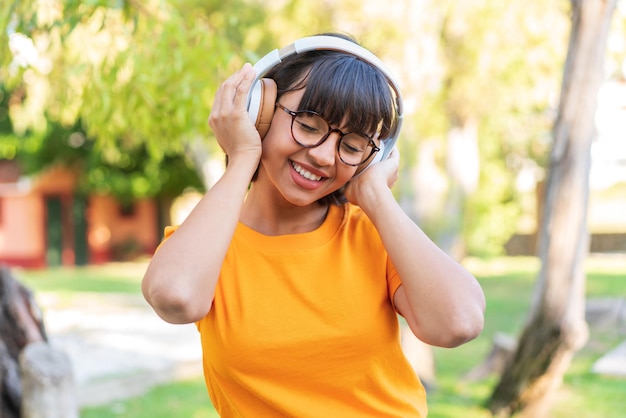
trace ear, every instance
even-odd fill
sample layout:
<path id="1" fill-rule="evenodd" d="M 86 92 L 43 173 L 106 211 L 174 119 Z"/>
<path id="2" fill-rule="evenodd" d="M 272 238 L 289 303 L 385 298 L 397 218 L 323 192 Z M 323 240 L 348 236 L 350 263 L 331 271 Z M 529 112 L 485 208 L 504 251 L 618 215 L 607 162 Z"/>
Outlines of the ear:
<path id="1" fill-rule="evenodd" d="M 250 101 L 248 107 L 249 116 L 254 123 L 260 135 L 262 140 L 269 129 L 273 117 L 277 95 L 277 86 L 274 80 L 267 78 L 261 78 L 252 86 L 250 94 Z"/>

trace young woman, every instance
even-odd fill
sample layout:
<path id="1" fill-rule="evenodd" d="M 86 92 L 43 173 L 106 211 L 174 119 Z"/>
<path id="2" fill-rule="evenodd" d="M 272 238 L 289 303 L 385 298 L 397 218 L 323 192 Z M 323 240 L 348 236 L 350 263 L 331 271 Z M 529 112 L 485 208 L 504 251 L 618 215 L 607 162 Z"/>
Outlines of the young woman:
<path id="1" fill-rule="evenodd" d="M 402 354 L 397 314 L 402 315 L 415 335 L 427 344 L 452 348 L 475 338 L 483 328 L 484 295 L 473 276 L 439 249 L 401 209 L 390 189 L 397 178 L 399 159 L 397 148 L 382 162 L 370 164 L 399 123 L 394 94 L 382 69 L 361 56 L 350 53 L 352 42 L 339 36 L 337 43 L 348 43 L 346 50 L 331 48 L 293 53 L 272 67 L 264 77 L 275 80 L 277 92 L 268 132 L 262 138 L 248 114 L 248 93 L 257 75 L 249 63 L 223 83 L 216 94 L 209 122 L 229 162 L 223 175 L 179 227 L 166 229 L 166 238 L 149 265 L 141 287 L 148 302 L 163 319 L 172 323 L 196 323 L 201 336 L 205 380 L 214 406 L 223 417 L 425 417 L 427 412 L 425 390 Z"/>

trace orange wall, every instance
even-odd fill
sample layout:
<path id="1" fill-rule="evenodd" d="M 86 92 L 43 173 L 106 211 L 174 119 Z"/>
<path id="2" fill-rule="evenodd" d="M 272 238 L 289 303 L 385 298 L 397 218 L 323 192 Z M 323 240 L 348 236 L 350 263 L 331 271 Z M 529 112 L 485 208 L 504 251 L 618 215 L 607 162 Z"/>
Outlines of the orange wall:
<path id="1" fill-rule="evenodd" d="M 49 195 L 62 194 L 66 194 L 70 193 L 75 189 L 77 181 L 77 174 L 65 167 L 56 165 L 50 168 L 38 175 L 34 182 L 34 191 Z"/>
<path id="2" fill-rule="evenodd" d="M 156 205 L 150 200 L 140 200 L 135 203 L 133 216 L 124 216 L 121 212 L 118 204 L 113 198 L 105 196 L 94 196 L 89 199 L 89 211 L 87 215 L 88 227 L 88 241 L 96 262 L 109 257 L 111 247 L 121 244 L 129 240 L 134 240 L 145 251 L 152 252 L 158 242 L 157 230 L 156 226 L 158 221 Z"/>
<path id="3" fill-rule="evenodd" d="M 25 191 L 20 191 L 14 183 L 0 184 L 0 262 L 29 267 L 42 267 L 46 265 L 46 209 L 45 196 L 62 196 L 65 203 L 62 216 L 64 239 L 63 245 L 64 263 L 73 264 L 74 247 L 73 238 L 67 238 L 72 232 L 72 219 L 70 204 L 77 181 L 76 174 L 66 168 L 59 166 L 50 169 L 33 180 L 32 187 Z M 151 254 L 159 243 L 160 235 L 157 230 L 158 220 L 158 208 L 153 199 L 135 201 L 133 213 L 123 214 L 115 198 L 95 195 L 89 198 L 86 216 L 90 262 L 95 263 L 111 261 L 113 256 L 124 259 L 143 254 Z"/>
<path id="4" fill-rule="evenodd" d="M 4 196 L 0 201 L 0 213 L 2 217 L 0 221 L 0 259 L 39 259 L 45 252 L 44 224 L 45 220 L 43 202 L 40 196 L 30 194 L 28 195 L 20 195 Z"/>

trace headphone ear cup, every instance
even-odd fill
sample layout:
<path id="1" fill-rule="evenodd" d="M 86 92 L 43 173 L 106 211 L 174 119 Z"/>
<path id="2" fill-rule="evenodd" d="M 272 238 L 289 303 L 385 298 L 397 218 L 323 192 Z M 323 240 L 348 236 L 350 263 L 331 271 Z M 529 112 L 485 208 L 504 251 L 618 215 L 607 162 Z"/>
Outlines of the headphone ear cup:
<path id="1" fill-rule="evenodd" d="M 256 128 L 262 140 L 267 133 L 273 117 L 277 93 L 277 86 L 274 80 L 267 78 L 262 78 L 257 81 L 252 88 L 250 95 L 250 102 L 248 108 L 249 115 L 254 123 Z"/>

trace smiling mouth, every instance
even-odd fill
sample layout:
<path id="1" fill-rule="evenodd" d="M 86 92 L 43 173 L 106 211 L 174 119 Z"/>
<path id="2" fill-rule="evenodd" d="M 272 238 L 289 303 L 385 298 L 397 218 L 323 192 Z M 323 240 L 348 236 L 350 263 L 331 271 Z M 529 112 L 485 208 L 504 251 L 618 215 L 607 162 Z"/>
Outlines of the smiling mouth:
<path id="1" fill-rule="evenodd" d="M 315 175 L 312 173 L 308 171 L 298 164 L 292 161 L 291 164 L 295 171 L 303 177 L 309 180 L 314 181 L 321 181 L 323 177 Z"/>

